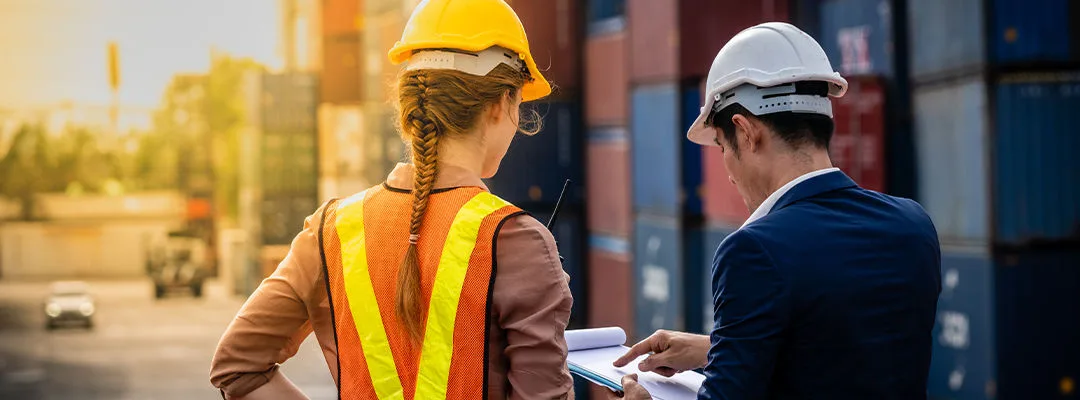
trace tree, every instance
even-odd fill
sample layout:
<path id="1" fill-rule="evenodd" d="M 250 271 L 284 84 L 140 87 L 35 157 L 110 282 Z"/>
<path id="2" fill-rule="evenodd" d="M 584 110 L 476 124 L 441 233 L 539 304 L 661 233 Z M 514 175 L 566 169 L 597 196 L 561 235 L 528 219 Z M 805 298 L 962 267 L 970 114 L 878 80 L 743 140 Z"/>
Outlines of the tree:
<path id="1" fill-rule="evenodd" d="M 47 139 L 43 129 L 39 126 L 23 125 L 17 132 L 12 140 L 11 147 L 0 161 L 0 194 L 19 202 L 22 207 L 21 220 L 32 220 L 35 207 L 34 199 L 37 194 L 47 189 L 49 185 L 48 179 L 53 169 L 53 165 L 49 156 Z"/>

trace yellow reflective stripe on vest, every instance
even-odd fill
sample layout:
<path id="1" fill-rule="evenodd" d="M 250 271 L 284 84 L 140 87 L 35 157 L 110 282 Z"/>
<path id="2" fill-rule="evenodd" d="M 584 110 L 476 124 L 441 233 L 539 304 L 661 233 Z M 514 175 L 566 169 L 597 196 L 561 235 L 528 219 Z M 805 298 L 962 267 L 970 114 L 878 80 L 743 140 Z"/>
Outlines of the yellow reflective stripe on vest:
<path id="1" fill-rule="evenodd" d="M 341 250 L 343 277 L 346 295 L 375 392 L 379 399 L 394 400 L 404 400 L 403 392 L 385 330 L 370 277 L 366 254 L 363 211 L 366 191 L 348 198 L 339 205 L 335 226 L 342 241 Z"/>
<path id="2" fill-rule="evenodd" d="M 450 368 L 454 346 L 453 342 L 457 310 L 463 285 L 482 222 L 489 215 L 510 204 L 503 200 L 487 192 L 481 192 L 468 201 L 457 213 L 452 223 L 441 254 L 429 305 L 416 389 L 415 399 L 444 399 L 446 395 Z"/>

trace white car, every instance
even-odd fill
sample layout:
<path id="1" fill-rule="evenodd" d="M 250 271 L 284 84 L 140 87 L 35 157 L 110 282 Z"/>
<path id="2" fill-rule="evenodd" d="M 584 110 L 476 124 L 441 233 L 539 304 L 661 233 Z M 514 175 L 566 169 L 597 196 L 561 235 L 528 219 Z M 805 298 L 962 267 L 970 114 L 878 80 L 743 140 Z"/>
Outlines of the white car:
<path id="1" fill-rule="evenodd" d="M 89 293 L 89 288 L 87 283 L 76 281 L 53 282 L 49 295 L 44 302 L 44 311 L 46 315 L 46 328 L 50 330 L 62 325 L 74 324 L 83 326 L 89 329 L 93 326 L 92 318 L 96 311 L 94 299 Z"/>

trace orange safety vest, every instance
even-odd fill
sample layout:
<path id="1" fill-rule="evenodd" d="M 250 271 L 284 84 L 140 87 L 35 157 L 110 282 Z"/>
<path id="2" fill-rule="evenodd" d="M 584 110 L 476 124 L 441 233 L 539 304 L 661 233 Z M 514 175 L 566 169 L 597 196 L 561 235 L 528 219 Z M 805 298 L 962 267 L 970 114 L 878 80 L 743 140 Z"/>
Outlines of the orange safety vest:
<path id="1" fill-rule="evenodd" d="M 487 396 L 488 348 L 488 330 L 491 312 L 491 294 L 495 277 L 495 238 L 502 223 L 522 210 L 480 188 L 465 187 L 431 193 L 419 238 L 418 252 L 421 267 L 422 307 L 427 306 L 422 344 L 412 346 L 395 310 L 398 268 L 407 251 L 413 195 L 383 187 L 375 187 L 327 206 L 320 229 L 320 243 L 337 347 L 339 397 L 345 399 L 479 399 Z"/>

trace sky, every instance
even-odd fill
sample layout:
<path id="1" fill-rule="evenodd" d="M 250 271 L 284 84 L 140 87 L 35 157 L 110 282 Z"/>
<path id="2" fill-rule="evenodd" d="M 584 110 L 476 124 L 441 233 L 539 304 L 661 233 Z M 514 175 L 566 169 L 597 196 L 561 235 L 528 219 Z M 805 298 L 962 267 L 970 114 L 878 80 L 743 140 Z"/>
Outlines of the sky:
<path id="1" fill-rule="evenodd" d="M 115 40 L 119 47 L 121 73 L 120 104 L 124 107 L 153 107 L 159 104 L 164 90 L 173 75 L 182 72 L 198 72 L 208 70 L 211 48 L 236 56 L 250 57 L 273 68 L 279 68 L 282 64 L 279 54 L 279 0 L 0 0 L 0 108 L 15 109 L 48 106 L 67 101 L 82 105 L 106 105 L 111 101 L 107 69 L 107 43 Z"/>

